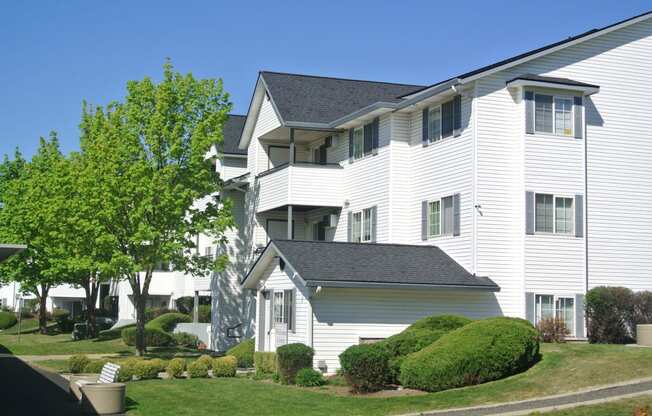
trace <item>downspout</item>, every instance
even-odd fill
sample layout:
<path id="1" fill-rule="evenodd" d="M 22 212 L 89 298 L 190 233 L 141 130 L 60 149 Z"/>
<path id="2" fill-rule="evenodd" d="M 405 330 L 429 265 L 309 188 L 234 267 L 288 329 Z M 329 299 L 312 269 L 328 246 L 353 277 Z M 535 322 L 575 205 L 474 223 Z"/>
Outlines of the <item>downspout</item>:
<path id="1" fill-rule="evenodd" d="M 584 225 L 585 229 L 583 235 L 584 235 L 585 253 L 585 295 L 589 290 L 589 251 L 588 244 L 589 240 L 588 231 L 588 162 L 588 126 L 586 114 L 586 104 L 583 105 L 584 117 L 584 208 Z M 585 329 L 587 328 L 586 323 L 586 316 L 585 319 Z"/>

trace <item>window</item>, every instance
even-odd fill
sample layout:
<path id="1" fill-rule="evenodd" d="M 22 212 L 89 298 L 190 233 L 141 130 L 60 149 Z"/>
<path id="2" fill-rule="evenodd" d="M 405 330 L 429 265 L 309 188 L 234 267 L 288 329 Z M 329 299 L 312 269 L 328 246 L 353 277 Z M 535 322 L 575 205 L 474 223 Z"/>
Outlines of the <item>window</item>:
<path id="1" fill-rule="evenodd" d="M 549 133 L 564 136 L 573 136 L 573 102 L 572 97 L 564 97 L 541 94 L 535 94 L 535 132 Z"/>
<path id="2" fill-rule="evenodd" d="M 353 158 L 356 159 L 362 158 L 364 154 L 364 127 L 359 127 L 354 130 L 353 139 Z"/>
<path id="3" fill-rule="evenodd" d="M 435 106 L 428 109 L 428 127 L 427 138 L 429 142 L 434 142 L 453 135 L 455 120 L 455 103 L 453 99 L 438 106 Z"/>
<path id="4" fill-rule="evenodd" d="M 535 299 L 535 324 L 538 324 L 541 320 L 555 317 L 564 321 L 566 327 L 570 332 L 571 334 L 574 333 L 574 298 L 570 297 L 559 297 L 551 295 L 536 295 Z"/>
<path id="5" fill-rule="evenodd" d="M 428 120 L 428 140 L 431 142 L 437 141 L 441 139 L 441 106 L 437 106 L 429 109 Z"/>
<path id="6" fill-rule="evenodd" d="M 373 226 L 372 224 L 373 208 L 368 208 L 352 214 L 352 227 L 351 232 L 352 242 L 371 242 L 373 238 Z"/>
<path id="7" fill-rule="evenodd" d="M 276 323 L 287 323 L 284 309 L 285 305 L 284 298 L 284 292 L 274 292 L 274 301 L 273 305 L 274 321 Z"/>
<path id="8" fill-rule="evenodd" d="M 557 197 L 555 200 L 555 232 L 558 233 L 569 234 L 573 233 L 573 219 L 574 215 L 573 208 L 573 198 L 569 198 Z"/>
<path id="9" fill-rule="evenodd" d="M 274 323 L 281 324 L 287 324 L 288 330 L 294 330 L 294 313 L 295 303 L 294 290 L 274 291 L 273 308 Z"/>
<path id="10" fill-rule="evenodd" d="M 454 217 L 453 196 L 449 196 L 433 201 L 428 203 L 428 237 L 434 237 L 442 235 L 452 235 L 454 226 Z"/>
<path id="11" fill-rule="evenodd" d="M 212 250 L 212 246 L 208 246 L 206 247 L 205 248 L 205 253 L 204 253 L 206 257 L 212 257 L 213 253 Z"/>
<path id="12" fill-rule="evenodd" d="M 454 110 L 454 101 L 452 100 L 442 104 L 441 108 L 442 120 L 441 124 L 442 136 L 443 138 L 448 137 L 453 135 L 454 125 L 454 117 L 455 119 Z"/>
<path id="13" fill-rule="evenodd" d="M 574 198 L 566 197 L 556 197 L 550 194 L 536 194 L 535 201 L 535 232 L 546 233 L 571 234 L 574 232 L 574 207 L 573 209 Z"/>

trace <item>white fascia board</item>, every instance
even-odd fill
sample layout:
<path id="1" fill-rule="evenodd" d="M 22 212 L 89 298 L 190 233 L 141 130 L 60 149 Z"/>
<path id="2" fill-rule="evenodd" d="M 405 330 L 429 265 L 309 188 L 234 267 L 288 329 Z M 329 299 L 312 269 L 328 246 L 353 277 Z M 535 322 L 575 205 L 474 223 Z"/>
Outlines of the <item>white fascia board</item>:
<path id="1" fill-rule="evenodd" d="M 424 289 L 447 290 L 475 290 L 496 292 L 501 291 L 499 287 L 489 286 L 453 285 L 421 284 L 384 283 L 376 282 L 360 282 L 338 281 L 331 281 L 309 280 L 308 283 L 308 287 L 316 287 L 325 288 L 329 287 L 334 288 L 354 288 L 397 289 Z"/>
<path id="2" fill-rule="evenodd" d="M 537 81 L 533 80 L 521 79 L 517 79 L 507 83 L 507 88 L 527 87 L 531 87 L 552 88 L 560 90 L 565 90 L 579 92 L 586 96 L 592 95 L 599 92 L 600 88 L 596 86 L 585 86 L 566 84 L 554 82 Z"/>

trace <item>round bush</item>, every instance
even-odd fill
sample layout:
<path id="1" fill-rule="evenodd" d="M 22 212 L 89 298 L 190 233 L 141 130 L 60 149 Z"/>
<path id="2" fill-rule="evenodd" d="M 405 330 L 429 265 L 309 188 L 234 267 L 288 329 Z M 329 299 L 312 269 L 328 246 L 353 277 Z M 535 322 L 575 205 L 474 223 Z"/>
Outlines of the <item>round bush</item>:
<path id="1" fill-rule="evenodd" d="M 164 314 L 171 313 L 173 312 L 170 309 L 166 308 L 160 308 L 154 307 L 156 308 L 146 308 L 145 313 L 145 322 L 148 322 Z"/>
<path id="2" fill-rule="evenodd" d="M 168 362 L 164 360 L 159 358 L 154 358 L 148 361 L 159 370 L 157 371 L 159 372 L 165 372 L 167 367 Z"/>
<path id="3" fill-rule="evenodd" d="M 150 379 L 157 379 L 160 367 L 160 363 L 150 360 L 142 360 L 136 363 L 134 370 L 135 375 L 141 380 Z"/>
<path id="4" fill-rule="evenodd" d="M 343 374 L 348 383 L 352 388 L 354 392 L 369 392 L 381 390 L 388 380 L 388 364 L 390 356 L 388 352 L 382 345 L 376 344 L 364 344 L 360 345 L 354 345 L 346 349 L 339 357 Z"/>
<path id="5" fill-rule="evenodd" d="M 401 365 L 400 382 L 406 387 L 429 391 L 437 391 L 482 383 L 506 377 L 526 370 L 538 360 L 539 352 L 538 331 L 528 322 L 522 319 L 498 317 L 474 322 L 447 334 L 431 345 L 408 356 Z"/>
<path id="6" fill-rule="evenodd" d="M 198 322 L 203 323 L 211 323 L 211 315 L 212 309 L 211 305 L 199 305 L 198 310 Z"/>
<path id="7" fill-rule="evenodd" d="M 276 373 L 276 353 L 272 352 L 254 352 L 254 365 L 257 376 L 267 375 Z"/>
<path id="8" fill-rule="evenodd" d="M 305 368 L 300 370 L 299 370 L 296 376 L 296 385 L 303 387 L 316 387 L 324 385 L 326 382 L 321 372 L 315 370 L 311 368 Z"/>
<path id="9" fill-rule="evenodd" d="M 161 315 L 146 324 L 146 328 L 157 329 L 166 332 L 172 332 L 178 323 L 187 323 L 192 321 L 191 316 L 179 313 L 167 313 L 162 315 Z"/>
<path id="10" fill-rule="evenodd" d="M 75 374 L 82 373 L 87 365 L 90 363 L 90 359 L 85 355 L 72 355 L 68 360 L 68 366 L 69 372 Z"/>
<path id="11" fill-rule="evenodd" d="M 212 369 L 213 358 L 210 356 L 206 354 L 202 354 L 197 360 L 205 364 L 208 368 L 208 369 Z"/>
<path id="12" fill-rule="evenodd" d="M 17 319 L 14 313 L 10 312 L 2 311 L 0 311 L 0 330 L 8 329 L 17 323 Z"/>
<path id="13" fill-rule="evenodd" d="M 613 343 L 620 344 L 627 343 L 632 341 L 631 335 L 633 331 L 632 324 L 634 317 L 635 294 L 629 289 L 622 287 L 607 287 L 603 286 L 594 288 L 587 292 L 585 299 L 586 314 L 588 322 L 588 326 L 587 330 L 589 342 L 594 343 Z"/>
<path id="14" fill-rule="evenodd" d="M 103 366 L 109 361 L 104 359 L 99 359 L 97 360 L 92 360 L 85 365 L 83 372 L 86 373 L 93 374 L 97 374 L 101 373 Z"/>
<path id="15" fill-rule="evenodd" d="M 141 360 L 136 358 L 130 358 L 119 363 L 120 367 L 118 375 L 118 381 L 123 382 L 132 381 L 134 375 L 136 371 L 136 367 Z"/>
<path id="16" fill-rule="evenodd" d="M 253 367 L 254 363 L 254 356 L 255 344 L 254 339 L 247 339 L 227 351 L 227 355 L 233 356 L 237 358 L 237 366 L 240 368 L 249 368 Z"/>
<path id="17" fill-rule="evenodd" d="M 146 326 L 145 329 L 145 344 L 148 346 L 167 346 L 173 344 L 173 340 L 172 336 L 163 330 Z M 137 327 L 130 327 L 122 330 L 121 336 L 124 343 L 129 346 L 134 346 L 136 342 L 136 337 Z"/>
<path id="18" fill-rule="evenodd" d="M 278 347 L 276 351 L 277 366 L 279 381 L 283 384 L 294 384 L 296 375 L 299 370 L 305 368 L 312 368 L 313 362 L 314 350 L 306 345 L 301 343 L 294 343 Z"/>
<path id="19" fill-rule="evenodd" d="M 226 355 L 228 356 L 213 359 L 212 366 L 212 372 L 214 377 L 233 377 L 236 375 L 237 363 L 237 357 Z"/>
<path id="20" fill-rule="evenodd" d="M 190 378 L 204 378 L 208 377 L 208 367 L 205 363 L 198 361 L 193 361 L 188 367 L 188 374 Z"/>
<path id="21" fill-rule="evenodd" d="M 179 358 L 174 358 L 169 362 L 167 367 L 166 372 L 170 378 L 178 378 L 182 377 L 184 372 L 186 368 L 186 360 Z"/>
<path id="22" fill-rule="evenodd" d="M 197 348 L 199 342 L 199 338 L 195 335 L 189 333 L 183 332 L 179 332 L 177 333 L 173 333 L 172 336 L 174 344 L 179 346 L 191 348 Z"/>

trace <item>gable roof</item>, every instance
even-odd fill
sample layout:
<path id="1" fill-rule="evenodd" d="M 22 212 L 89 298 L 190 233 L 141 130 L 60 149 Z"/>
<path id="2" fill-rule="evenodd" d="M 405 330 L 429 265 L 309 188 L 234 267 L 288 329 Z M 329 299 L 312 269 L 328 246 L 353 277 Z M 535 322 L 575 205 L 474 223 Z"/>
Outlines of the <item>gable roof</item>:
<path id="1" fill-rule="evenodd" d="M 247 116 L 243 115 L 229 114 L 227 119 L 223 126 L 223 136 L 222 153 L 227 154 L 242 155 L 246 155 L 247 153 L 246 149 L 240 149 L 238 145 L 245 123 Z"/>
<path id="2" fill-rule="evenodd" d="M 586 83 L 574 80 L 567 78 L 558 77 L 542 76 L 534 74 L 524 74 L 507 81 L 507 85 L 508 84 L 516 80 L 522 80 L 542 82 L 554 84 L 558 84 L 571 86 L 588 87 L 599 88 L 598 85 Z"/>
<path id="3" fill-rule="evenodd" d="M 422 89 L 424 86 L 405 84 L 347 79 L 264 71 L 260 74 L 282 120 L 286 122 L 317 123 L 327 124 L 362 108 L 378 102 L 384 102 L 395 103 L 401 101 L 400 96 Z"/>
<path id="4" fill-rule="evenodd" d="M 473 288 L 497 291 L 500 287 L 487 277 L 479 277 L 470 273 L 438 247 L 409 245 L 287 240 L 273 240 L 267 246 L 241 284 L 252 284 L 251 279 L 256 280 L 258 262 L 266 256 L 277 254 L 295 270 L 309 287 L 321 286 L 326 287 L 410 287 Z"/>

